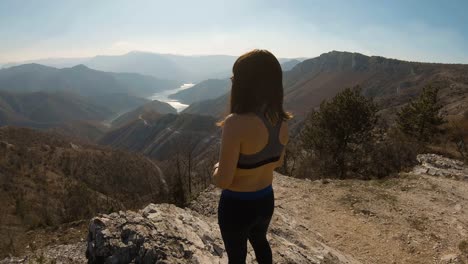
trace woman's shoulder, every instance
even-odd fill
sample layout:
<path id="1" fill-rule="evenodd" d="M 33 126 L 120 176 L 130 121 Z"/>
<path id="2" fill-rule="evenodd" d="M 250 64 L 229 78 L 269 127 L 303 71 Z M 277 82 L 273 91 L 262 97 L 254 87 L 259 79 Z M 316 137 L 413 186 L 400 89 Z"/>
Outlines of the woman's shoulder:
<path id="1" fill-rule="evenodd" d="M 225 117 L 224 122 L 224 126 L 231 127 L 240 127 L 242 122 L 244 119 L 242 115 L 241 114 L 231 113 Z"/>
<path id="2" fill-rule="evenodd" d="M 253 119 L 255 115 L 251 114 L 247 114 L 229 113 L 224 120 L 224 126 L 230 129 L 234 129 L 238 131 L 243 131 L 247 128 L 251 126 L 252 122 Z"/>
<path id="3" fill-rule="evenodd" d="M 228 122 L 234 122 L 236 123 L 244 121 L 249 120 L 253 117 L 256 116 L 252 113 L 245 113 L 241 114 L 235 113 L 230 113 L 230 114 L 226 116 L 225 121 Z"/>
<path id="4" fill-rule="evenodd" d="M 252 122 L 252 120 L 256 120 L 259 118 L 258 114 L 252 113 L 244 113 L 240 114 L 236 113 L 231 113 L 225 117 L 225 122 L 229 122 L 234 124 L 239 124 L 241 125 L 246 123 L 244 122 Z M 287 126 L 288 124 L 288 119 L 285 120 L 283 119 L 280 121 Z"/>

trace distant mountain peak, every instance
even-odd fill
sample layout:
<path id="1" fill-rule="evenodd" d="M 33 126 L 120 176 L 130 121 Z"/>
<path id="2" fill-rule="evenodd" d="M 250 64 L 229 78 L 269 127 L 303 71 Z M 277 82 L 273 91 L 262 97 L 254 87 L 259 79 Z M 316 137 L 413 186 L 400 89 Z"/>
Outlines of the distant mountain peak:
<path id="1" fill-rule="evenodd" d="M 299 68 L 306 72 L 310 72 L 319 71 L 351 70 L 354 71 L 364 71 L 372 69 L 391 70 L 391 71 L 395 70 L 394 67 L 398 67 L 398 65 L 405 65 L 409 67 L 409 62 L 378 56 L 369 56 L 356 52 L 352 52 L 332 50 L 331 52 L 324 53 L 317 57 L 306 60 L 300 64 Z"/>
<path id="2" fill-rule="evenodd" d="M 130 51 L 126 54 L 157 54 L 157 53 L 145 51 L 135 50 L 131 50 L 133 51 Z"/>
<path id="3" fill-rule="evenodd" d="M 17 65 L 7 68 L 8 69 L 29 69 L 33 70 L 38 69 L 56 69 L 56 68 L 48 66 L 43 65 L 38 63 L 29 63 L 25 64 Z"/>
<path id="4" fill-rule="evenodd" d="M 71 67 L 71 69 L 80 70 L 91 70 L 90 68 L 83 64 L 78 64 L 78 65 Z"/>
<path id="5" fill-rule="evenodd" d="M 366 57 L 368 58 L 369 56 L 356 52 L 341 51 L 333 50 L 332 51 L 321 54 L 318 58 L 329 57 L 354 57 L 352 56 Z"/>
<path id="6" fill-rule="evenodd" d="M 135 51 L 130 51 L 122 56 L 126 56 L 157 56 L 163 55 L 165 54 L 154 52 L 147 51 L 143 51 L 133 50 Z"/>
<path id="7" fill-rule="evenodd" d="M 330 54 L 361 54 L 357 52 L 341 51 L 337 50 L 333 50 L 328 52 Z"/>

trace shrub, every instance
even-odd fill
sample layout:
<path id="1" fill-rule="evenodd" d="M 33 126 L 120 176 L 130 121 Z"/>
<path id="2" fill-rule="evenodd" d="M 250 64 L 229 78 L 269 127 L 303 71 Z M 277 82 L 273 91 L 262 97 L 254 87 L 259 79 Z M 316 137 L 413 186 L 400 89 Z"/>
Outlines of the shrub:
<path id="1" fill-rule="evenodd" d="M 465 255 L 468 256 L 468 242 L 466 240 L 463 240 L 459 243 L 458 247 L 460 251 L 461 252 Z"/>
<path id="2" fill-rule="evenodd" d="M 367 162 L 366 164 L 362 164 L 361 169 L 361 175 L 368 179 L 373 178 L 382 178 L 390 175 L 393 173 L 399 172 L 410 168 L 417 164 L 416 157 L 418 153 L 421 153 L 424 146 L 419 142 L 410 137 L 408 137 L 396 128 L 391 128 L 384 132 L 381 139 L 375 139 L 369 142 L 370 146 L 369 147 Z"/>
<path id="3" fill-rule="evenodd" d="M 304 154 L 302 150 L 299 141 L 301 141 L 297 138 L 293 137 L 289 141 L 285 149 L 284 158 L 282 166 L 277 168 L 276 171 L 277 171 L 282 174 L 291 176 L 296 175 L 300 172 L 297 171 L 300 170 L 300 165 L 304 158 Z"/>
<path id="4" fill-rule="evenodd" d="M 462 119 L 457 120 L 450 122 L 448 130 L 448 135 L 451 142 L 455 144 L 456 148 L 456 149 L 462 158 L 466 160 L 468 159 L 468 146 L 466 146 L 467 141 L 468 137 L 468 115 L 466 115 L 467 111 Z"/>

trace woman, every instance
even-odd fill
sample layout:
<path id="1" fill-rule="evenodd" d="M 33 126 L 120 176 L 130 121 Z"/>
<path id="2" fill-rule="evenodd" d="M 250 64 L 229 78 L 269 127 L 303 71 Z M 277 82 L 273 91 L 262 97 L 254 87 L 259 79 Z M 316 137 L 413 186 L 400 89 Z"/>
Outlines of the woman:
<path id="1" fill-rule="evenodd" d="M 272 252 L 266 237 L 267 230 L 274 210 L 274 195 L 272 187 L 273 171 L 283 163 L 285 145 L 288 141 L 288 129 L 287 120 L 293 116 L 283 110 L 283 97 L 282 74 L 281 66 L 273 54 L 265 50 L 254 50 L 239 57 L 233 67 L 232 86 L 230 100 L 230 114 L 217 125 L 223 126 L 221 148 L 219 161 L 215 166 L 213 175 L 215 184 L 223 189 L 218 208 L 218 221 L 225 247 L 230 263 L 245 263 L 247 251 L 247 240 L 249 240 L 255 252 L 256 258 L 259 263 L 272 263 Z"/>

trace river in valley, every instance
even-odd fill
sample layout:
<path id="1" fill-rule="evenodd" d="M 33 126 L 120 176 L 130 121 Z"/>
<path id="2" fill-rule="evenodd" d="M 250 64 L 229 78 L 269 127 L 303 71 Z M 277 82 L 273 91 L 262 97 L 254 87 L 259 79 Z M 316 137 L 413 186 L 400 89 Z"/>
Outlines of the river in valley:
<path id="1" fill-rule="evenodd" d="M 184 84 L 177 88 L 173 89 L 171 89 L 156 93 L 147 98 L 151 100 L 156 100 L 168 103 L 169 104 L 177 110 L 177 112 L 181 112 L 183 110 L 188 107 L 188 105 L 182 103 L 175 99 L 168 98 L 169 95 L 176 93 L 180 91 L 191 87 L 195 85 L 196 84 L 190 83 L 186 83 L 188 84 Z"/>
<path id="2" fill-rule="evenodd" d="M 191 87 L 195 85 L 196 84 L 190 83 L 186 83 L 188 84 L 184 84 L 177 88 L 173 89 L 171 89 L 156 93 L 146 98 L 152 100 L 156 100 L 168 103 L 169 104 L 176 109 L 178 113 L 182 111 L 190 105 L 184 104 L 175 99 L 172 99 L 168 98 L 168 96 L 177 92 Z M 112 126 L 112 122 L 122 115 L 134 109 L 129 109 L 115 114 L 111 117 L 106 120 L 102 121 L 102 123 L 105 127 L 109 128 Z"/>

